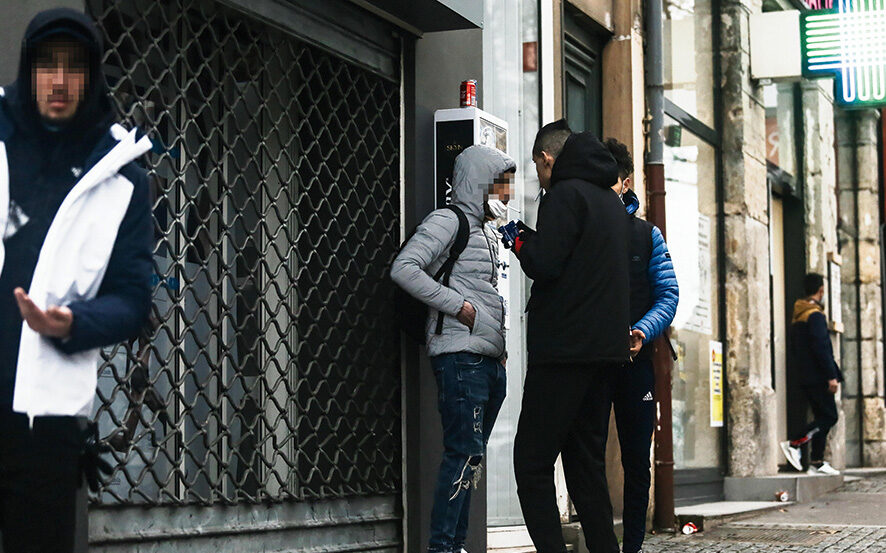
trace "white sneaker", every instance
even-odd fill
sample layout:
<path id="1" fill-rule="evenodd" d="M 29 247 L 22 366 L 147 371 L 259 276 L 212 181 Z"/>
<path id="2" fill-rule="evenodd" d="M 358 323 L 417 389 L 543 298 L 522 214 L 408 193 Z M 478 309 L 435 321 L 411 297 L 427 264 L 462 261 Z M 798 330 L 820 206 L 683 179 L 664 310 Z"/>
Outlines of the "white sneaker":
<path id="1" fill-rule="evenodd" d="M 840 471 L 834 468 L 827 462 L 823 462 L 821 466 L 819 467 L 810 466 L 808 473 L 810 474 L 823 475 L 841 475 Z"/>
<path id="2" fill-rule="evenodd" d="M 800 448 L 794 447 L 791 446 L 789 441 L 784 441 L 779 444 L 784 455 L 789 463 L 798 471 L 802 471 L 801 454 Z"/>

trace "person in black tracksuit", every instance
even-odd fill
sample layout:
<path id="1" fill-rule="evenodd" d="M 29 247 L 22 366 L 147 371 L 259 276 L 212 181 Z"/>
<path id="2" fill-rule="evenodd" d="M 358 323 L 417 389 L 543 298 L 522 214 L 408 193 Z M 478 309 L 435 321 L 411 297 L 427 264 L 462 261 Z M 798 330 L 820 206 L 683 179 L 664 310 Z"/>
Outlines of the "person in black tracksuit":
<path id="1" fill-rule="evenodd" d="M 554 463 L 562 452 L 566 481 L 591 553 L 614 553 L 618 551 L 605 472 L 605 451 L 611 402 L 611 378 L 629 358 L 628 262 L 628 217 L 618 196 L 610 188 L 618 178 L 618 167 L 609 152 L 592 133 L 568 134 L 562 121 L 540 130 L 533 153 L 545 193 L 539 206 L 536 232 L 525 227 L 513 248 L 525 273 L 534 280 L 528 305 L 527 349 L 528 363 L 520 418 L 514 444 L 514 460 L 519 499 L 527 529 L 539 553 L 566 553 L 554 486 Z M 548 134 L 569 136 L 564 143 L 550 145 Z"/>
<path id="2" fill-rule="evenodd" d="M 636 216 L 640 201 L 630 187 L 633 170 L 633 160 L 626 146 L 611 137 L 604 142 L 619 165 L 619 179 L 613 189 L 621 196 L 627 212 L 630 216 L 629 228 L 630 242 L 629 252 L 630 284 L 631 348 L 632 360 L 624 365 L 615 378 L 613 400 L 624 474 L 623 553 L 637 553 L 641 551 L 645 535 L 647 510 L 651 480 L 650 467 L 650 448 L 656 413 L 654 385 L 655 379 L 652 357 L 653 342 L 668 328 L 676 314 L 679 292 L 675 273 L 663 235 L 656 226 Z"/>
<path id="3" fill-rule="evenodd" d="M 69 9 L 55 9 L 38 13 L 28 27 L 23 40 L 18 80 L 0 93 L 0 157 L 0 194 L 5 208 L 0 220 L 3 254 L 0 258 L 0 506 L 0 531 L 4 553 L 67 553 L 74 550 L 76 499 L 86 474 L 91 486 L 97 484 L 98 448 L 91 437 L 84 436 L 85 415 L 90 415 L 95 386 L 76 396 L 73 373 L 62 373 L 58 383 L 23 379 L 23 374 L 42 374 L 57 358 L 75 365 L 85 358 L 85 374 L 95 378 L 98 348 L 134 337 L 149 317 L 152 231 L 148 175 L 131 161 L 143 151 L 113 136 L 114 113 L 101 68 L 102 39 L 94 23 L 85 14 Z M 78 253 L 62 263 L 45 255 L 52 229 L 58 229 L 57 223 L 117 233 L 109 253 L 106 233 L 63 233 L 71 250 Z M 37 296 L 58 278 L 76 278 L 67 296 L 53 295 L 45 305 Z M 103 221 L 62 216 L 78 205 L 80 214 L 102 212 Z M 128 199 L 106 204 L 107 191 L 132 190 Z M 20 346 L 33 333 L 39 334 L 38 355 Z M 64 401 L 83 401 L 80 412 L 61 412 Z M 84 264 L 104 261 L 103 277 L 92 267 Z M 95 187 L 87 191 L 82 184 L 91 172 Z M 97 291 L 84 285 L 92 278 L 101 278 Z M 122 213 L 116 228 L 106 221 Z M 56 397 L 44 391 L 58 388 L 63 392 Z M 45 260 L 56 265 L 47 272 Z M 42 388 L 40 394 L 22 392 Z M 107 157 L 112 149 L 121 153 Z M 125 163 L 112 170 L 112 164 Z"/>
<path id="4" fill-rule="evenodd" d="M 800 383 L 815 417 L 802 434 L 793 440 L 781 442 L 780 446 L 789 463 L 798 470 L 802 470 L 801 447 L 811 441 L 811 448 L 808 472 L 812 474 L 836 475 L 840 473 L 824 460 L 824 456 L 828 432 L 838 422 L 838 413 L 835 396 L 843 379 L 842 372 L 835 361 L 826 318 L 821 302 L 824 292 L 822 275 L 811 273 L 806 275 L 804 285 L 807 296 L 795 302 L 790 333 L 789 363 L 800 375 Z"/>

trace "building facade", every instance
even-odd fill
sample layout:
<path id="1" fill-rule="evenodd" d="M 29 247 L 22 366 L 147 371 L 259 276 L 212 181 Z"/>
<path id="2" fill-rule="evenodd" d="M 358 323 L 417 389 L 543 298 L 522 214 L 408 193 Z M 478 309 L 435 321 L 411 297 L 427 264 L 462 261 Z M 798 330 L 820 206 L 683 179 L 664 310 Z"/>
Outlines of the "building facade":
<path id="1" fill-rule="evenodd" d="M 831 9 L 835 6 L 795 1 L 663 0 L 665 213 L 654 220 L 665 228 L 680 287 L 680 305 L 669 335 L 677 355 L 669 376 L 676 506 L 726 499 L 724 479 L 773 475 L 786 466 L 776 443 L 800 432 L 808 419 L 808 408 L 798 385 L 800 367 L 789 365 L 788 338 L 794 301 L 803 296 L 802 281 L 806 272 L 820 272 L 826 279 L 825 309 L 831 322 L 834 352 L 847 378 L 837 398 L 841 421 L 829 435 L 828 458 L 837 466 L 883 466 L 883 312 L 881 267 L 882 183 L 882 124 L 878 110 L 851 110 L 836 105 L 833 79 L 796 79 L 775 81 L 753 78 L 750 37 L 753 15 L 778 11 Z M 552 75 L 542 74 L 542 95 L 550 98 L 552 118 L 565 116 L 576 129 L 588 129 L 626 141 L 635 157 L 635 184 L 644 209 L 655 197 L 645 190 L 641 161 L 646 145 L 644 86 L 644 10 L 648 2 L 543 2 L 551 11 Z M 582 40 L 600 49 L 599 77 L 583 78 L 575 46 Z M 618 514 L 621 482 L 616 438 L 610 436 L 610 492 Z M 579 84 L 589 82 L 599 91 L 599 102 L 582 103 Z"/>
<path id="2" fill-rule="evenodd" d="M 81 550 L 242 551 L 260 544 L 268 549 L 308 551 L 418 551 L 424 549 L 441 440 L 434 379 L 424 352 L 402 340 L 394 327 L 388 269 L 402 238 L 435 206 L 434 111 L 457 107 L 459 82 L 477 79 L 480 109 L 507 123 L 507 152 L 518 162 L 512 216 L 534 224 L 540 192 L 529 150 L 539 126 L 564 116 L 572 127 L 626 142 L 635 159 L 634 181 L 643 215 L 656 194 L 647 192 L 646 7 L 644 0 L 325 0 L 170 0 L 18 2 L 3 25 L 0 73 L 6 82 L 15 76 L 19 38 L 34 12 L 63 3 L 92 14 L 107 39 L 106 73 L 121 119 L 150 131 L 155 147 L 146 157 L 155 197 L 154 320 L 138 339 L 105 352 L 94 417 L 113 452 L 115 471 L 98 496 L 83 499 L 90 521 L 80 534 Z M 654 215 L 667 236 L 680 287 L 680 306 L 669 336 L 677 359 L 657 369 L 669 372 L 671 427 L 655 437 L 673 444 L 674 490 L 656 489 L 682 505 L 724 499 L 724 478 L 773 475 L 783 463 L 777 443 L 802 426 L 806 410 L 786 354 L 791 311 L 808 270 L 826 275 L 833 342 L 846 378 L 839 397 L 841 421 L 829 438 L 829 457 L 836 466 L 886 466 L 882 269 L 884 127 L 879 111 L 836 107 L 832 80 L 762 81 L 752 78 L 749 34 L 753 14 L 808 7 L 796 0 L 663 0 L 665 210 Z M 509 393 L 489 445 L 486 477 L 474 499 L 469 550 L 487 550 L 523 538 L 511 458 L 525 370 L 525 305 L 530 285 L 512 256 L 507 262 Z M 617 517 L 621 510 L 621 470 L 613 426 L 608 458 L 611 494 Z M 560 475 L 563 522 L 574 516 Z"/>
<path id="3" fill-rule="evenodd" d="M 481 28 L 484 11 L 469 2 L 239 2 L 191 0 L 117 2 L 98 0 L 66 3 L 91 15 L 106 38 L 105 72 L 120 119 L 149 131 L 155 146 L 145 159 L 154 191 L 154 318 L 137 339 L 104 352 L 94 414 L 102 437 L 111 447 L 115 470 L 98 495 L 83 498 L 90 525 L 82 528 L 78 547 L 83 551 L 194 550 L 403 551 L 420 521 L 411 518 L 406 490 L 419 449 L 408 447 L 407 434 L 420 415 L 406 399 L 413 383 L 404 378 L 405 354 L 393 320 L 392 286 L 386 274 L 407 223 L 412 225 L 423 196 L 415 193 L 416 159 L 433 148 L 425 130 L 416 139 L 415 124 L 426 112 L 418 91 L 429 85 L 417 71 L 418 39 L 424 32 Z M 18 41 L 32 15 L 59 2 L 21 2 L 4 22 L 4 37 L 12 37 L 3 61 L 4 79 L 13 79 L 18 61 Z M 452 74 L 449 105 L 457 104 L 459 75 Z"/>
<path id="4" fill-rule="evenodd" d="M 147 161 L 154 187 L 155 251 L 154 325 L 132 344 L 112 350 L 100 372 L 96 421 L 113 447 L 117 470 L 90 508 L 89 548 L 99 551 L 125 551 L 135 543 L 172 550 L 192 547 L 243 552 L 259 542 L 270 548 L 291 544 L 338 544 L 346 550 L 398 550 L 402 543 L 402 419 L 399 337 L 391 326 L 390 288 L 384 273 L 399 244 L 401 208 L 402 58 L 406 33 L 380 18 L 340 2 L 318 10 L 307 3 L 87 2 L 85 6 L 107 39 L 106 72 L 118 110 L 127 121 L 150 130 L 155 146 Z"/>
<path id="5" fill-rule="evenodd" d="M 753 78 L 750 36 L 755 14 L 811 8 L 800 2 L 778 1 L 664 2 L 666 19 L 666 116 L 683 130 L 665 129 L 666 157 L 674 166 L 666 168 L 668 213 L 686 213 L 686 198 L 678 198 L 686 182 L 698 182 L 699 230 L 685 245 L 683 236 L 693 236 L 688 226 L 677 238 L 669 224 L 670 244 L 681 287 L 681 305 L 672 335 L 680 357 L 673 374 L 674 443 L 678 504 L 725 497 L 718 481 L 723 476 L 742 478 L 773 475 L 785 464 L 776 443 L 799 433 L 807 421 L 807 406 L 797 387 L 801 368 L 790 365 L 788 335 L 794 301 L 803 296 L 803 274 L 816 271 L 826 277 L 825 309 L 830 320 L 835 354 L 847 377 L 837 398 L 841 421 L 829 435 L 828 458 L 837 466 L 882 466 L 882 313 L 879 236 L 882 166 L 878 137 L 881 127 L 877 110 L 849 110 L 836 105 L 832 79 L 775 81 Z M 680 335 L 694 336 L 701 328 L 703 340 L 722 341 L 725 380 L 722 428 L 715 426 L 711 378 L 717 374 L 704 355 L 692 357 L 688 368 Z M 698 281 L 684 274 L 698 246 Z M 689 150 L 682 150 L 690 131 Z"/>

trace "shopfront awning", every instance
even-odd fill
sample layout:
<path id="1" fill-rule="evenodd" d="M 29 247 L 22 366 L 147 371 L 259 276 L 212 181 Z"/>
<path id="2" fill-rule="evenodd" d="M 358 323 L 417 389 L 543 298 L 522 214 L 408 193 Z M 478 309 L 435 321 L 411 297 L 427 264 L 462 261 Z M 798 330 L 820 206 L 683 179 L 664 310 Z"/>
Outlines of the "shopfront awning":
<path id="1" fill-rule="evenodd" d="M 417 34 L 431 32 L 464 29 L 483 28 L 483 2 L 476 0 L 353 0 L 351 1 L 378 12 L 382 12 L 408 27 Z"/>

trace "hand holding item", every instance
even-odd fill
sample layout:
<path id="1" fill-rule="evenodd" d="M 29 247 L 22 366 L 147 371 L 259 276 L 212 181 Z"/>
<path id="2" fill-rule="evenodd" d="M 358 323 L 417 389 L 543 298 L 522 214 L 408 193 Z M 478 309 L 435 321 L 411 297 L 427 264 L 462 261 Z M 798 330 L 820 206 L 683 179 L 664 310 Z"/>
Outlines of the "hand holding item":
<path id="1" fill-rule="evenodd" d="M 23 319 L 31 329 L 43 336 L 55 338 L 67 338 L 70 334 L 73 321 L 73 312 L 67 307 L 51 306 L 45 311 L 39 308 L 29 297 L 22 288 L 16 288 L 14 294 Z"/>
<path id="2" fill-rule="evenodd" d="M 646 337 L 642 330 L 635 328 L 631 330 L 630 337 L 630 351 L 631 357 L 635 356 L 639 353 L 643 346 L 643 342 Z"/>
<path id="3" fill-rule="evenodd" d="M 501 241 L 507 249 L 513 249 L 519 234 L 518 222 L 512 221 L 498 229 L 502 236 Z"/>
<path id="4" fill-rule="evenodd" d="M 456 316 L 457 320 L 458 320 L 472 330 L 473 330 L 475 320 L 476 312 L 474 308 L 468 301 L 464 301 L 463 305 L 461 309 Z"/>
<path id="5" fill-rule="evenodd" d="M 519 219 L 516 223 L 517 228 L 522 239 L 525 240 L 532 235 L 533 235 L 537 232 L 528 226 Z"/>

